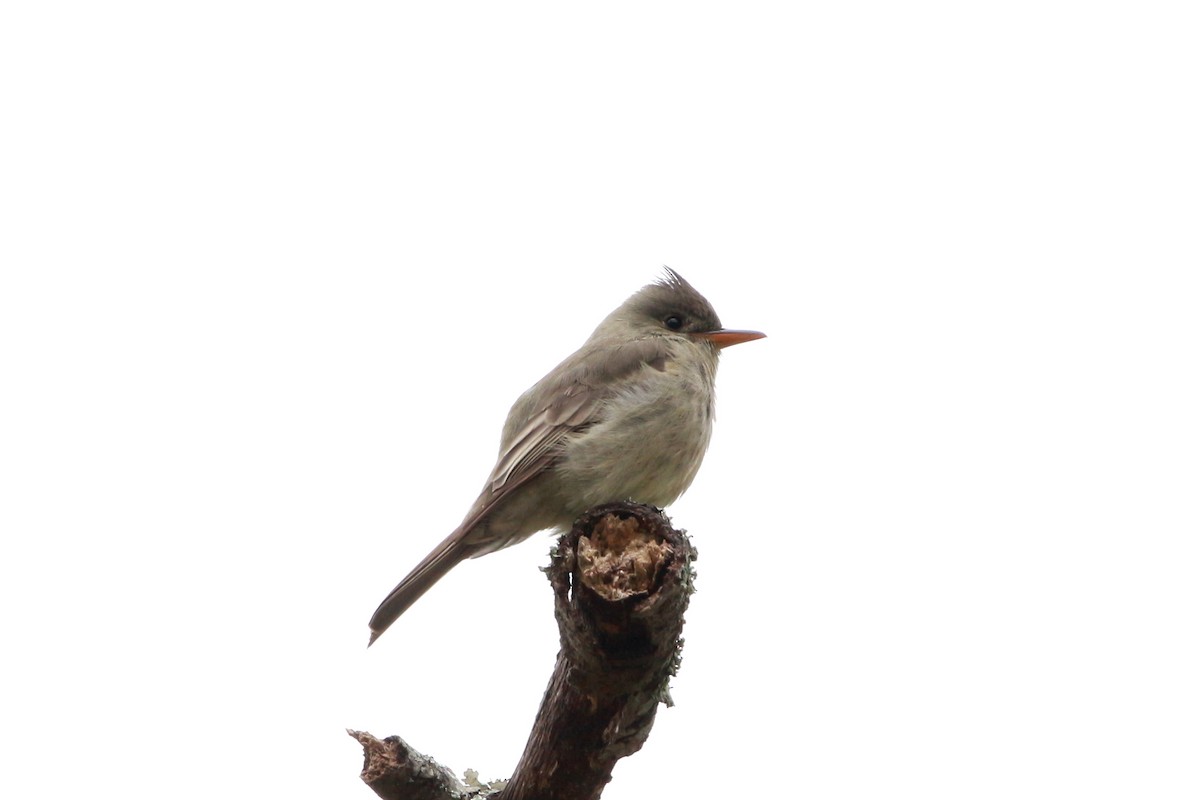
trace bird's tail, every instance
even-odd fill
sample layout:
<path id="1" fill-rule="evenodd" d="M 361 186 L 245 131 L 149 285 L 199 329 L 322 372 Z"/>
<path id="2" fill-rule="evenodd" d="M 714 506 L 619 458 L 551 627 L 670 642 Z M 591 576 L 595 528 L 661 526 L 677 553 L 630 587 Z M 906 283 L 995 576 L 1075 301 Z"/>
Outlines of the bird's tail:
<path id="1" fill-rule="evenodd" d="M 472 554 L 471 548 L 463 543 L 461 529 L 451 534 L 420 562 L 387 596 L 374 613 L 369 624 L 371 631 L 368 647 L 417 600 L 456 565 Z"/>

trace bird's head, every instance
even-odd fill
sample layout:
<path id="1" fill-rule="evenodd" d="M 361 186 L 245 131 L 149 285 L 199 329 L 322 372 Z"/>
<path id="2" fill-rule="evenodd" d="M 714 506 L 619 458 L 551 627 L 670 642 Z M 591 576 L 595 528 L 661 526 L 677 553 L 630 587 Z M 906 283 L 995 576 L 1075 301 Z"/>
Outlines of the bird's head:
<path id="1" fill-rule="evenodd" d="M 715 310 L 706 298 L 674 270 L 665 267 L 665 274 L 660 280 L 646 286 L 633 295 L 603 321 L 594 336 L 630 338 L 644 338 L 650 336 L 676 337 L 708 342 L 718 349 L 766 336 L 756 331 L 724 329 Z"/>

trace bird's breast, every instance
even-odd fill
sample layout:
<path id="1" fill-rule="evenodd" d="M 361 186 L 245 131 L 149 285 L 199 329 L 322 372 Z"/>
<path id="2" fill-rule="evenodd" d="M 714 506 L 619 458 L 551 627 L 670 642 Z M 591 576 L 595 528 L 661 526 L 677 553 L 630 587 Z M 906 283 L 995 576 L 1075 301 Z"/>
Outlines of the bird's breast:
<path id="1" fill-rule="evenodd" d="M 629 499 L 665 507 L 686 490 L 697 473 L 710 439 L 713 413 L 712 375 L 703 369 L 689 369 L 687 363 L 670 362 L 664 370 L 647 366 L 639 375 L 605 401 L 596 422 L 567 442 L 559 468 L 564 490 L 582 504 L 578 511 L 599 503 Z"/>

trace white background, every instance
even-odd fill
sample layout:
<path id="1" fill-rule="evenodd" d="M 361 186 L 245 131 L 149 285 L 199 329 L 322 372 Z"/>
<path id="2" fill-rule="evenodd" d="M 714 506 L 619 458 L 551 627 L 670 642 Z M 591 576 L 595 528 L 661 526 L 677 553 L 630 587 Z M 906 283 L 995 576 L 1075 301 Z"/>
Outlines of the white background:
<path id="1" fill-rule="evenodd" d="M 0 15 L 0 259 L 0 478 L 3 671 L 3 797 L 370 798 L 347 727 L 400 736 L 454 768 L 506 777 L 520 754 L 556 652 L 544 537 L 459 568 L 367 652 L 367 619 L 385 592 L 459 520 L 484 481 L 510 401 L 579 344 L 610 309 L 670 264 L 709 297 L 728 326 L 762 328 L 770 338 L 725 352 L 715 441 L 694 488 L 670 510 L 701 551 L 682 670 L 646 748 L 619 765 L 605 800 L 679 795 L 829 798 L 1195 798 L 1200 792 L 1198 237 L 1200 32 L 1187 3 L 909 3 L 7 3 Z"/>

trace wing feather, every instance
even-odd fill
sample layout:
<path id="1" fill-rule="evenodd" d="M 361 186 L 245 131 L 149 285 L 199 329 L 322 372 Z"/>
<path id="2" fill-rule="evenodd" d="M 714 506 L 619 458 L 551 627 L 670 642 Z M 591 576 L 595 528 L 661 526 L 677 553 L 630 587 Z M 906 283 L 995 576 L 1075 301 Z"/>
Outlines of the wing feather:
<path id="1" fill-rule="evenodd" d="M 558 459 L 567 440 L 601 419 L 605 402 L 625 387 L 642 368 L 665 369 L 668 352 L 666 342 L 658 336 L 624 343 L 618 346 L 602 342 L 583 348 L 544 378 L 517 401 L 510 413 L 500 453 L 485 489 L 462 528 L 467 529 L 511 492 L 554 464 Z"/>

